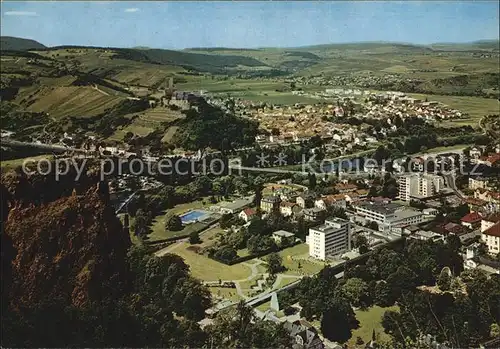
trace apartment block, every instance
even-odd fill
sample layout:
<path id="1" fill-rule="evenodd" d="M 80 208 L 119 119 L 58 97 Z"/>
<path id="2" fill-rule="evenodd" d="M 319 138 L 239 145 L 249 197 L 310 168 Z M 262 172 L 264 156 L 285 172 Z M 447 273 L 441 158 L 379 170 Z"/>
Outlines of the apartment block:
<path id="1" fill-rule="evenodd" d="M 399 196 L 401 200 L 409 201 L 413 198 L 420 198 L 429 197 L 434 195 L 444 188 L 444 180 L 441 176 L 433 174 L 410 173 L 408 174 L 401 175 L 398 179 Z"/>
<path id="2" fill-rule="evenodd" d="M 351 249 L 350 221 L 338 218 L 330 218 L 332 219 L 327 219 L 323 225 L 309 229 L 309 235 L 307 240 L 309 245 L 309 255 L 314 258 L 321 260 L 325 260 L 329 257 L 337 256 Z"/>

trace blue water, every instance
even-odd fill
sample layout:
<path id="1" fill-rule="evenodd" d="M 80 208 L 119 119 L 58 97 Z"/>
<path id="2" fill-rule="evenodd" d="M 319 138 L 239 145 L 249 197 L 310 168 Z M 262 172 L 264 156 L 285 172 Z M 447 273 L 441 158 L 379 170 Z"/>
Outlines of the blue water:
<path id="1" fill-rule="evenodd" d="M 207 212 L 203 211 L 196 210 L 192 210 L 180 216 L 181 220 L 183 224 L 192 222 L 198 220 L 203 217 L 207 215 Z"/>

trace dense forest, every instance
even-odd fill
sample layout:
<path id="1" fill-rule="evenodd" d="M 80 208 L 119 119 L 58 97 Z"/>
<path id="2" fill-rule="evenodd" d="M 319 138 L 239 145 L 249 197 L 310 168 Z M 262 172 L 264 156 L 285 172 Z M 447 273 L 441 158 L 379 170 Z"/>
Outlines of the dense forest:
<path id="1" fill-rule="evenodd" d="M 231 114 L 224 113 L 220 108 L 214 107 L 203 101 L 198 105 L 198 110 L 192 109 L 187 112 L 187 117 L 179 123 L 180 129 L 176 132 L 173 141 L 176 145 L 185 149 L 197 150 L 208 147 L 225 151 L 242 146 L 253 145 L 258 129 L 258 123 L 251 120 L 237 117 Z"/>

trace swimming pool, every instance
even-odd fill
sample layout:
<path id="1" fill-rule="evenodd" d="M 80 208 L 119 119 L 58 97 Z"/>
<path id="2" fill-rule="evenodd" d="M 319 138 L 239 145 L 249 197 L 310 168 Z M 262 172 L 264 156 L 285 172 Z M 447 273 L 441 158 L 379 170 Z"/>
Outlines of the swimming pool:
<path id="1" fill-rule="evenodd" d="M 200 210 L 192 210 L 180 216 L 182 223 L 185 224 L 192 223 L 196 221 L 199 221 L 209 216 L 209 212 L 204 211 Z"/>

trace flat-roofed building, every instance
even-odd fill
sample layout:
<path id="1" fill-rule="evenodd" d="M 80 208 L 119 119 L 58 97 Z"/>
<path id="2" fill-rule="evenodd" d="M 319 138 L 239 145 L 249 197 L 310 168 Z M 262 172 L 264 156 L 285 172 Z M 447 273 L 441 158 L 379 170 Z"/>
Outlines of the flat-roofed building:
<path id="1" fill-rule="evenodd" d="M 413 198 L 429 197 L 435 195 L 444 188 L 444 180 L 441 176 L 433 174 L 410 173 L 398 177 L 398 187 L 400 200 L 409 201 Z"/>
<path id="2" fill-rule="evenodd" d="M 325 223 L 319 226 L 309 229 L 309 235 L 308 239 L 309 249 L 309 255 L 314 258 L 321 260 L 325 260 L 329 257 L 338 256 L 351 249 L 351 242 L 350 221 L 338 218 L 331 218 L 324 221 Z"/>
<path id="3" fill-rule="evenodd" d="M 406 207 L 395 203 L 373 202 L 361 202 L 354 206 L 358 217 L 370 222 L 377 222 L 380 231 L 388 231 L 393 228 L 416 224 L 423 222 L 426 218 L 426 216 L 423 212 L 406 208 Z"/>

